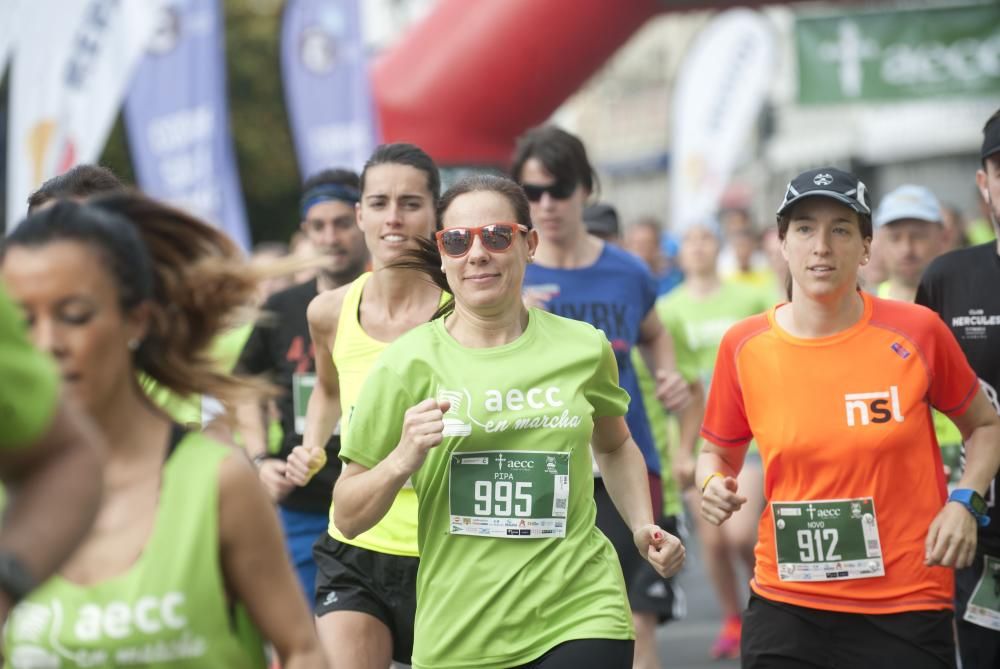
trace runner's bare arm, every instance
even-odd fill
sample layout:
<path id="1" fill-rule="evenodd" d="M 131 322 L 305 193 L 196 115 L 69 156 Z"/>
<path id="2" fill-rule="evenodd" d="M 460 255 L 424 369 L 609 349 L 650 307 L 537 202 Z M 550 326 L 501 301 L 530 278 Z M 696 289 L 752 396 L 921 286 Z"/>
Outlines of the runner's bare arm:
<path id="1" fill-rule="evenodd" d="M 0 552 L 13 554 L 19 560 L 36 583 L 41 583 L 57 570 L 89 531 L 100 503 L 103 475 L 104 441 L 89 419 L 73 405 L 60 398 L 55 414 L 45 433 L 30 446 L 0 450 L 0 478 L 7 487 L 8 502 L 0 535 Z M 0 624 L 4 620 L 11 603 L 5 593 L 0 589 Z"/>
<path id="2" fill-rule="evenodd" d="M 341 473 L 334 488 L 334 522 L 338 530 L 350 539 L 374 527 L 387 513 L 397 494 L 412 474 L 420 468 L 430 450 L 442 442 L 443 434 L 443 415 L 450 406 L 448 402 L 439 402 L 434 399 L 426 399 L 406 411 L 400 441 L 392 452 L 374 467 L 370 469 L 356 462 L 348 462 Z"/>
<path id="3" fill-rule="evenodd" d="M 322 292 L 310 302 L 307 313 L 311 339 L 315 348 L 316 384 L 308 402 L 302 446 L 295 448 L 287 461 L 286 477 L 299 485 L 305 485 L 326 462 L 325 446 L 341 417 L 341 408 L 338 375 L 332 357 L 340 311 L 349 285 L 334 290 Z"/>
<path id="4" fill-rule="evenodd" d="M 648 478 L 644 458 L 631 436 L 624 418 L 620 416 L 606 416 L 595 419 L 592 443 L 594 456 L 608 492 L 619 513 L 632 532 L 636 547 L 662 576 L 669 577 L 676 573 L 683 565 L 684 549 L 679 540 L 655 524 Z"/>
<path id="5" fill-rule="evenodd" d="M 703 421 L 705 412 L 705 396 L 703 385 L 699 379 L 690 384 L 691 394 L 691 400 L 680 414 L 679 419 L 679 435 L 677 447 L 673 459 L 673 473 L 680 489 L 684 490 L 695 486 L 695 470 L 696 458 L 695 454 L 701 425 Z"/>
<path id="6" fill-rule="evenodd" d="M 308 608 L 303 600 L 300 586 L 287 557 L 281 530 L 274 506 L 257 483 L 257 474 L 243 456 L 232 454 L 220 466 L 219 519 L 220 554 L 225 584 L 230 597 L 245 604 L 250 616 L 265 638 L 272 643 L 284 669 L 325 668 L 326 664 Z"/>
<path id="7" fill-rule="evenodd" d="M 645 363 L 656 381 L 656 396 L 667 410 L 677 412 L 681 411 L 690 399 L 690 391 L 687 383 L 678 371 L 673 341 L 669 332 L 663 325 L 655 309 L 650 309 L 640 324 L 638 347 Z"/>
<path id="8" fill-rule="evenodd" d="M 983 391 L 979 391 L 963 415 L 951 417 L 962 434 L 965 445 L 966 460 L 964 472 L 956 488 L 972 488 L 983 495 L 1000 467 L 1000 419 Z M 925 561 L 929 565 L 962 568 L 969 566 L 974 559 L 977 539 L 977 523 L 968 510 L 957 503 L 950 502 L 945 504 L 929 527 L 926 543 Z"/>
<path id="9" fill-rule="evenodd" d="M 965 413 L 951 418 L 961 432 L 965 446 L 965 468 L 957 487 L 975 489 L 981 494 L 985 494 L 988 486 L 995 477 L 1000 466 L 1000 418 L 981 388 Z"/>
<path id="10" fill-rule="evenodd" d="M 234 410 L 236 421 L 236 428 L 243 441 L 243 445 L 249 458 L 253 459 L 258 457 L 267 455 L 267 440 L 265 419 L 260 402 L 256 400 L 241 401 L 235 405 Z"/>
<path id="11" fill-rule="evenodd" d="M 695 485 L 700 487 L 702 496 L 701 513 L 704 518 L 715 525 L 720 525 L 747 502 L 746 498 L 738 494 L 738 486 L 737 477 L 742 468 L 745 456 L 749 447 L 749 441 L 741 446 L 724 448 L 705 440 L 698 458 L 695 475 Z"/>
<path id="12" fill-rule="evenodd" d="M 261 482 L 274 502 L 280 502 L 296 487 L 295 483 L 285 476 L 286 462 L 277 458 L 268 458 L 267 437 L 264 412 L 259 402 L 251 400 L 239 403 L 235 407 L 236 427 L 243 440 L 243 446 L 249 458 L 254 461 Z"/>
<path id="13" fill-rule="evenodd" d="M 622 518 L 633 532 L 641 526 L 654 523 L 647 473 L 643 456 L 631 436 L 624 418 L 620 415 L 595 418 L 592 444 L 594 457 L 600 470 L 609 494 Z"/>

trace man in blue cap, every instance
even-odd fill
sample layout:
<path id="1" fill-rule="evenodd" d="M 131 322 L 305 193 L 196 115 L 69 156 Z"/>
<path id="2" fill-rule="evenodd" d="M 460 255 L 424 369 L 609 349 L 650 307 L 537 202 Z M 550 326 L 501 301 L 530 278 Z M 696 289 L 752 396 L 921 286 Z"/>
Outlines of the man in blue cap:
<path id="1" fill-rule="evenodd" d="M 877 293 L 880 297 L 910 302 L 914 300 L 920 279 L 928 265 L 943 249 L 943 237 L 942 208 L 937 198 L 928 188 L 916 185 L 903 185 L 887 194 L 883 199 L 874 217 L 878 251 L 883 257 L 889 278 L 878 286 Z"/>

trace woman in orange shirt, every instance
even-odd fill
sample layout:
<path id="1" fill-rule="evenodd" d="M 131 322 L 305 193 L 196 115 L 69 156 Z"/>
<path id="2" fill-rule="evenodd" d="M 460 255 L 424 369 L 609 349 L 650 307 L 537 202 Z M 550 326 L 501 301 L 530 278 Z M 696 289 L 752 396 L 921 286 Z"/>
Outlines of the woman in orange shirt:
<path id="1" fill-rule="evenodd" d="M 853 175 L 830 167 L 800 173 L 789 185 L 778 213 L 778 232 L 790 272 L 789 302 L 738 323 L 726 334 L 720 347 L 701 435 L 708 441 L 698 459 L 697 476 L 703 492 L 701 515 L 719 525 L 744 503 L 736 481 L 750 438 L 756 439 L 764 463 L 766 508 L 760 519 L 751 599 L 743 621 L 742 667 L 870 667 L 892 662 L 905 667 L 955 667 L 952 627 L 953 568 L 969 565 L 975 549 L 976 523 L 985 520 L 982 495 L 1000 465 L 1000 423 L 951 333 L 934 312 L 910 304 L 881 300 L 857 289 L 858 269 L 869 260 L 872 233 L 871 210 L 864 184 Z M 966 468 L 957 490 L 948 497 L 930 412 L 932 406 L 953 418 L 969 448 Z"/>

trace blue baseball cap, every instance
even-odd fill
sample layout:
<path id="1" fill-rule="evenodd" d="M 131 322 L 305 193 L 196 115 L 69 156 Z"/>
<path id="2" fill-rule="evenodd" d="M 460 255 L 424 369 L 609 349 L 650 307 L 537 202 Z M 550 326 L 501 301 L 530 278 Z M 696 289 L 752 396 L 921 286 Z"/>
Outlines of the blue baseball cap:
<path id="1" fill-rule="evenodd" d="M 940 223 L 942 222 L 941 206 L 939 200 L 930 190 L 923 186 L 908 184 L 899 187 L 888 193 L 882 200 L 875 214 L 873 221 L 877 228 L 900 220 L 909 219 Z"/>

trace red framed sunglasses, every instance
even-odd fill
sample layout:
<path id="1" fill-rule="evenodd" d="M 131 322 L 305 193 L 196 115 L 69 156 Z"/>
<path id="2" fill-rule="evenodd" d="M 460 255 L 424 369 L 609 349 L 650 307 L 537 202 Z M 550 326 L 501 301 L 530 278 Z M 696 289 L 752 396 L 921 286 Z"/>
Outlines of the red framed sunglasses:
<path id="1" fill-rule="evenodd" d="M 496 223 L 477 227 L 452 227 L 437 231 L 435 235 L 440 251 L 447 256 L 455 258 L 462 257 L 468 253 L 472 247 L 474 238 L 478 235 L 484 247 L 491 252 L 501 253 L 507 251 L 511 246 L 517 232 L 527 233 L 529 229 L 523 225 L 515 223 Z"/>

